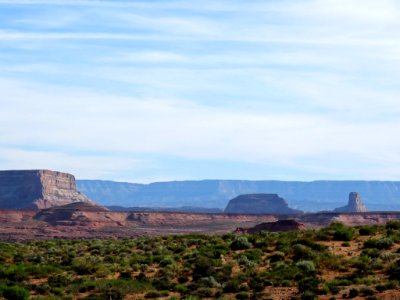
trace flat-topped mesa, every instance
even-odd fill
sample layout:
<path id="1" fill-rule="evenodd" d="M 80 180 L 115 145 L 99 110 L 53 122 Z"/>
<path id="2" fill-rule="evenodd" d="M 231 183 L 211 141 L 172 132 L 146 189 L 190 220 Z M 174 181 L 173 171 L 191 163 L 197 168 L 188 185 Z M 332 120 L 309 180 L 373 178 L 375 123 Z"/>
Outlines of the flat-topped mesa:
<path id="1" fill-rule="evenodd" d="M 294 214 L 303 213 L 302 211 L 290 208 L 285 200 L 276 194 L 267 194 L 261 193 L 259 194 L 249 194 L 241 195 L 235 198 L 230 200 L 225 210 L 225 213 L 262 214 Z"/>
<path id="2" fill-rule="evenodd" d="M 14 208 L 18 209 L 23 208 L 31 208 L 42 209 L 51 207 L 64 205 L 76 202 L 81 202 L 90 203 L 90 200 L 76 189 L 75 177 L 71 174 L 47 170 L 14 170 L 10 171 L 0 171 L 0 208 Z"/>
<path id="3" fill-rule="evenodd" d="M 351 192 L 349 195 L 349 200 L 347 205 L 345 206 L 334 209 L 334 212 L 367 212 L 367 207 L 362 203 L 360 194 L 356 192 Z"/>

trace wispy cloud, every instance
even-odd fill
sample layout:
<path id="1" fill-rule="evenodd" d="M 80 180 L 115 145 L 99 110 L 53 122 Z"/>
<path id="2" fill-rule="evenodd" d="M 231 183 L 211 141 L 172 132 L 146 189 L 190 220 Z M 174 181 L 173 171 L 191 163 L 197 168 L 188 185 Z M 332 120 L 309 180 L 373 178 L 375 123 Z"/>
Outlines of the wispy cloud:
<path id="1" fill-rule="evenodd" d="M 161 166 L 154 178 L 182 177 L 173 170 L 186 163 L 201 169 L 201 163 L 223 161 L 218 172 L 210 175 L 226 174 L 227 165 L 249 166 L 258 170 L 258 178 L 264 172 L 260 166 L 274 170 L 281 178 L 293 172 L 298 179 L 329 176 L 341 178 L 347 173 L 349 178 L 398 177 L 396 171 L 400 166 L 397 156 L 400 146 L 395 137 L 400 128 L 398 102 L 400 90 L 396 80 L 400 75 L 400 37 L 399 4 L 392 0 L 374 1 L 370 0 L 226 1 L 90 1 L 0 0 L 0 51 L 1 89 L 0 134 L 0 157 L 4 166 L 46 166 L 66 168 L 70 165 L 74 172 L 92 177 L 104 170 L 114 178 L 129 177 L 127 168 L 143 171 L 143 179 L 152 177 L 144 170 L 171 161 L 165 175 Z M 98 161 L 114 157 L 117 163 L 99 167 Z M 202 170 L 201 177 L 208 177 L 207 170 Z M 241 170 L 238 166 L 235 176 L 239 177 Z M 35 162 L 28 163 L 31 156 Z"/>

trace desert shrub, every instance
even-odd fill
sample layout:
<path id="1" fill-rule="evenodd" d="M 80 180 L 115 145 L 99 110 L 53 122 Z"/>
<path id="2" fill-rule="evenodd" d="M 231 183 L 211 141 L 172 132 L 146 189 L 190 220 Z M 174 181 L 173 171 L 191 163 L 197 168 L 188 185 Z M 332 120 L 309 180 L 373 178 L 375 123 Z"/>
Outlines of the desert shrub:
<path id="1" fill-rule="evenodd" d="M 349 291 L 349 298 L 354 298 L 358 296 L 359 295 L 359 291 L 355 288 L 351 288 Z"/>
<path id="2" fill-rule="evenodd" d="M 224 288 L 223 286 L 223 291 L 226 293 L 235 293 L 239 291 L 240 289 L 240 283 L 237 279 L 233 278 L 232 279 L 225 283 Z"/>
<path id="3" fill-rule="evenodd" d="M 361 255 L 364 255 L 372 258 L 376 258 L 380 256 L 381 252 L 382 251 L 376 248 L 366 248 L 368 249 L 363 249 L 361 253 Z M 365 248 L 365 245 L 364 246 Z"/>
<path id="4" fill-rule="evenodd" d="M 240 255 L 240 256 L 237 261 L 239 265 L 249 268 L 253 268 L 257 265 L 254 262 L 249 260 L 246 255 Z"/>
<path id="5" fill-rule="evenodd" d="M 363 276 L 367 274 L 371 273 L 371 268 L 372 258 L 364 255 L 362 255 L 358 257 L 357 258 L 353 264 L 354 267 L 357 268 L 357 272 L 359 276 Z"/>
<path id="6" fill-rule="evenodd" d="M 194 263 L 193 270 L 193 276 L 194 278 L 198 278 L 210 276 L 214 274 L 214 270 L 212 266 L 213 263 L 211 259 L 207 257 L 203 256 L 199 256 L 195 261 Z"/>
<path id="7" fill-rule="evenodd" d="M 380 252 L 379 258 L 386 262 L 388 262 L 394 260 L 397 256 L 396 254 L 386 251 L 381 253 Z"/>
<path id="8" fill-rule="evenodd" d="M 162 294 L 159 292 L 155 291 L 151 291 L 145 294 L 145 298 L 158 298 L 162 297 Z"/>
<path id="9" fill-rule="evenodd" d="M 333 235 L 333 239 L 337 241 L 351 241 L 353 238 L 354 232 L 352 229 L 348 228 L 339 228 L 338 230 L 337 228 Z"/>
<path id="10" fill-rule="evenodd" d="M 73 279 L 69 276 L 67 276 L 59 274 L 60 275 L 50 276 L 48 279 L 48 284 L 52 287 L 63 287 L 67 286 L 73 282 Z"/>
<path id="11" fill-rule="evenodd" d="M 24 300 L 29 298 L 29 292 L 23 288 L 18 286 L 12 286 L 10 287 L 6 286 L 4 287 L 0 287 L 0 295 L 2 295 L 5 299 L 10 300 Z"/>
<path id="12" fill-rule="evenodd" d="M 231 244 L 230 248 L 233 250 L 244 250 L 250 248 L 252 245 L 245 236 L 239 236 L 241 237 L 237 237 Z"/>
<path id="13" fill-rule="evenodd" d="M 245 250 L 244 254 L 248 259 L 257 263 L 258 262 L 260 262 L 263 255 L 264 254 L 262 250 L 258 249 L 251 249 L 246 251 Z"/>
<path id="14" fill-rule="evenodd" d="M 361 226 L 358 230 L 360 235 L 365 236 L 375 235 L 377 231 L 377 227 L 373 226 Z"/>
<path id="15" fill-rule="evenodd" d="M 361 287 L 360 289 L 360 293 L 364 296 L 370 296 L 374 295 L 375 292 L 374 291 L 372 288 L 368 287 L 364 286 L 366 287 Z"/>
<path id="16" fill-rule="evenodd" d="M 218 283 L 213 276 L 208 276 L 210 277 L 205 277 L 201 278 L 201 282 L 205 287 L 216 288 L 221 287 L 221 284 Z"/>
<path id="17" fill-rule="evenodd" d="M 291 243 L 292 245 L 299 244 L 306 246 L 313 250 L 321 252 L 327 249 L 327 246 L 315 242 L 309 238 L 300 238 L 296 239 Z"/>
<path id="18" fill-rule="evenodd" d="M 182 294 L 187 294 L 189 291 L 188 287 L 184 286 L 186 285 L 179 284 L 175 284 L 173 288 L 173 290 Z"/>
<path id="19" fill-rule="evenodd" d="M 299 270 L 295 265 L 279 262 L 271 268 L 267 274 L 267 278 L 276 284 L 280 284 L 285 280 L 289 282 L 293 280 L 299 272 Z"/>
<path id="20" fill-rule="evenodd" d="M 330 252 L 323 252 L 318 258 L 318 263 L 321 268 L 324 268 L 332 270 L 339 270 L 346 269 L 347 261 L 346 261 Z"/>
<path id="21" fill-rule="evenodd" d="M 72 269 L 79 275 L 87 275 L 95 273 L 99 268 L 102 263 L 100 259 L 98 257 L 86 256 L 88 257 L 83 257 L 75 258 L 72 262 Z"/>
<path id="22" fill-rule="evenodd" d="M 314 261 L 310 261 L 304 260 L 296 263 L 296 265 L 302 272 L 306 273 L 310 273 L 315 272 L 315 266 L 313 262 Z"/>
<path id="23" fill-rule="evenodd" d="M 231 262 L 227 264 L 224 264 L 217 272 L 216 271 L 214 276 L 217 281 L 220 282 L 225 282 L 229 280 L 231 276 L 233 267 L 235 265 Z"/>
<path id="24" fill-rule="evenodd" d="M 251 276 L 248 285 L 249 283 L 249 287 L 256 292 L 260 292 L 264 290 L 265 284 L 263 279 L 258 276 Z"/>
<path id="25" fill-rule="evenodd" d="M 277 252 L 272 253 L 272 255 L 268 257 L 269 261 L 272 263 L 280 261 L 283 261 L 285 258 L 285 253 L 279 251 L 275 251 Z"/>
<path id="26" fill-rule="evenodd" d="M 389 275 L 389 279 L 392 280 L 398 280 L 400 277 L 400 259 L 399 259 L 391 265 L 387 271 L 387 275 Z"/>
<path id="27" fill-rule="evenodd" d="M 400 221 L 388 221 L 386 224 L 386 229 L 389 229 L 396 230 L 400 229 Z"/>
<path id="28" fill-rule="evenodd" d="M 354 233 L 354 229 L 350 227 L 345 226 L 343 223 L 338 222 L 334 222 L 329 225 L 329 226 L 322 229 L 321 229 L 317 235 L 318 240 L 327 240 L 332 239 L 338 241 L 350 241 L 353 239 Z"/>
<path id="29" fill-rule="evenodd" d="M 237 293 L 235 298 L 241 300 L 249 299 L 250 297 L 248 293 L 249 292 L 242 291 L 238 293 Z"/>
<path id="30" fill-rule="evenodd" d="M 292 246 L 293 258 L 295 260 L 311 260 L 317 256 L 315 252 L 313 250 L 306 246 L 301 244 L 296 244 Z"/>
<path id="31" fill-rule="evenodd" d="M 202 287 L 200 288 L 196 291 L 196 295 L 197 295 L 201 298 L 210 297 L 214 294 L 213 293 L 211 289 L 206 287 Z"/>
<path id="32" fill-rule="evenodd" d="M 342 278 L 343 279 L 334 279 L 325 283 L 325 285 L 331 293 L 335 295 L 339 293 L 341 289 L 342 286 L 349 286 L 353 284 L 350 280 Z"/>
<path id="33" fill-rule="evenodd" d="M 300 293 L 311 292 L 316 293 L 318 290 L 319 281 L 318 280 L 315 276 L 307 276 L 309 277 L 304 277 L 299 280 L 298 283 L 298 289 Z"/>
<path id="34" fill-rule="evenodd" d="M 132 275 L 130 271 L 121 271 L 120 274 L 120 278 L 123 279 L 132 279 Z"/>
<path id="35" fill-rule="evenodd" d="M 27 279 L 29 275 L 24 265 L 18 264 L 16 265 L 12 265 L 7 267 L 5 266 L 2 268 L 0 268 L 0 279 L 6 279 L 12 282 L 21 282 Z"/>
<path id="36" fill-rule="evenodd" d="M 376 239 L 370 239 L 364 242 L 364 248 L 371 248 L 384 249 L 388 249 L 393 245 L 393 241 L 391 238 L 385 237 L 386 238 Z"/>
<path id="37" fill-rule="evenodd" d="M 301 300 L 313 300 L 317 299 L 317 296 L 315 292 L 311 291 L 305 291 L 300 297 Z"/>
<path id="38" fill-rule="evenodd" d="M 175 262 L 173 258 L 171 257 L 167 257 L 163 259 L 162 259 L 159 264 L 161 268 L 162 267 L 165 267 L 174 263 Z"/>
<path id="39" fill-rule="evenodd" d="M 154 278 L 152 282 L 152 285 L 158 290 L 167 290 L 171 288 L 171 281 L 166 277 L 162 277 L 160 278 Z"/>

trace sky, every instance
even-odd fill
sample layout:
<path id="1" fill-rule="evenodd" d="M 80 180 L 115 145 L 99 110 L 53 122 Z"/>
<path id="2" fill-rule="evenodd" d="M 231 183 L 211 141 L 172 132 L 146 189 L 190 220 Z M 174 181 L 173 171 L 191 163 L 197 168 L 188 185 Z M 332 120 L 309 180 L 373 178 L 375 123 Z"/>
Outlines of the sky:
<path id="1" fill-rule="evenodd" d="M 0 0 L 0 169 L 49 169 L 73 173 L 78 179 L 102 179 L 136 182 L 147 182 L 194 179 L 308 180 L 400 180 L 400 2 L 396 0 L 228 0 L 177 1 L 153 0 L 131 1 L 87 0 Z"/>

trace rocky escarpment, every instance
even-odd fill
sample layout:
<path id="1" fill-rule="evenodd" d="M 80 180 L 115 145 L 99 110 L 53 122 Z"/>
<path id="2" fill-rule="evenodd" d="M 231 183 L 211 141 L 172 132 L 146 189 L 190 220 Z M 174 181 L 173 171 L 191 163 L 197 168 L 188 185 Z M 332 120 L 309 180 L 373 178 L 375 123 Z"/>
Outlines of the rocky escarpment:
<path id="1" fill-rule="evenodd" d="M 16 171 L 0 171 L 0 208 L 35 208 L 42 209 L 77 202 L 84 202 L 88 203 L 91 201 L 84 195 L 77 191 L 74 176 L 70 174 L 46 170 L 20 170 Z"/>
<path id="2" fill-rule="evenodd" d="M 294 231 L 299 230 L 303 230 L 307 227 L 303 224 L 294 220 L 277 220 L 279 221 L 262 223 L 250 228 L 237 228 L 234 233 L 247 233 L 252 234 L 257 233 L 261 231 L 280 232 Z"/>
<path id="3" fill-rule="evenodd" d="M 241 195 L 229 201 L 224 213 L 240 213 L 247 214 L 245 213 L 256 214 L 295 214 L 302 213 L 302 211 L 290 208 L 285 200 L 276 194 L 248 194 L 244 195 Z"/>
<path id="4" fill-rule="evenodd" d="M 119 213 L 111 212 L 105 208 L 94 204 L 88 203 L 79 202 L 66 205 L 54 207 L 42 210 L 34 216 L 34 220 L 44 221 L 54 226 L 60 225 L 65 226 L 88 226 L 94 228 L 108 226 L 123 226 L 127 217 L 126 213 Z"/>
<path id="5" fill-rule="evenodd" d="M 349 195 L 349 200 L 347 205 L 345 206 L 334 209 L 334 212 L 367 212 L 367 207 L 362 203 L 360 194 L 356 192 L 351 192 Z"/>

